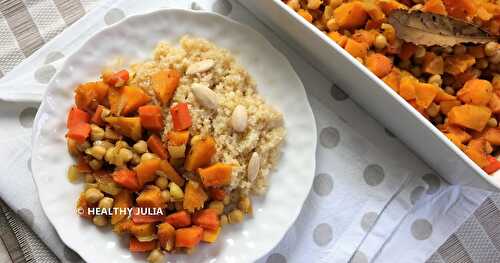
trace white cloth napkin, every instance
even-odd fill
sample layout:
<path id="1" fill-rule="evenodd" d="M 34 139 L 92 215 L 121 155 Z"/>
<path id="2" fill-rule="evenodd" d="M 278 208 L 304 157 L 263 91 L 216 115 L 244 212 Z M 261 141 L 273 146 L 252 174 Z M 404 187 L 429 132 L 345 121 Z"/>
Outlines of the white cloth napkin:
<path id="1" fill-rule="evenodd" d="M 287 56 L 304 83 L 316 118 L 320 142 L 317 151 L 317 165 L 314 186 L 296 223 L 288 232 L 280 244 L 258 262 L 423 262 L 461 225 L 490 193 L 479 190 L 457 186 L 450 186 L 442 180 L 428 167 L 387 131 L 354 103 L 337 87 L 326 79 L 300 57 L 300 51 L 293 50 L 247 10 L 235 2 L 225 0 L 183 1 L 113 1 L 109 0 L 102 3 L 19 65 L 0 80 L 0 127 L 0 159 L 4 161 L 0 168 L 0 197 L 21 216 L 46 243 L 62 261 L 75 261 L 74 253 L 64 246 L 41 210 L 29 169 L 31 127 L 37 104 L 25 102 L 38 102 L 41 98 L 47 83 L 68 56 L 96 31 L 129 15 L 141 13 L 164 7 L 186 8 L 212 10 L 249 25 L 264 35 L 270 42 Z"/>

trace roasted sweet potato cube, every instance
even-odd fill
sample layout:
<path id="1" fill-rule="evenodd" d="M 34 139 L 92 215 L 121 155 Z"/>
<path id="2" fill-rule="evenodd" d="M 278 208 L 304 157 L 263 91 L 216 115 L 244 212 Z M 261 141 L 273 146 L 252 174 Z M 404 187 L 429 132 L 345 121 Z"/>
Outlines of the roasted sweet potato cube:
<path id="1" fill-rule="evenodd" d="M 493 93 L 493 87 L 490 82 L 486 80 L 477 79 L 473 79 L 466 82 L 462 89 L 457 92 L 457 96 L 463 103 L 467 104 L 471 104 L 484 106 L 488 105 L 489 102 L 492 97 Z"/>
<path id="2" fill-rule="evenodd" d="M 385 83 L 395 91 L 397 92 L 399 91 L 400 79 L 401 78 L 399 70 L 393 67 L 392 71 L 382 79 Z"/>
<path id="3" fill-rule="evenodd" d="M 469 157 L 472 160 L 480 167 L 482 168 L 488 165 L 488 157 L 491 147 L 487 141 L 483 138 L 479 138 L 481 139 L 474 139 L 470 141 L 469 142 L 464 151 Z"/>
<path id="4" fill-rule="evenodd" d="M 161 247 L 167 251 L 171 251 L 175 246 L 175 229 L 173 226 L 166 222 L 159 224 L 157 234 L 159 241 Z"/>
<path id="5" fill-rule="evenodd" d="M 216 152 L 216 148 L 215 141 L 212 137 L 208 137 L 198 142 L 194 145 L 192 145 L 191 149 L 186 159 L 185 164 L 185 169 L 188 171 L 196 171 L 197 168 L 209 165 L 213 156 Z"/>
<path id="6" fill-rule="evenodd" d="M 161 194 L 161 190 L 157 187 L 152 185 L 148 185 L 145 190 L 142 191 L 136 199 L 137 205 L 141 207 L 161 208 L 165 206 L 165 201 L 162 197 Z"/>
<path id="7" fill-rule="evenodd" d="M 404 99 L 408 101 L 416 98 L 416 86 L 418 83 L 416 79 L 412 77 L 408 76 L 403 76 L 401 79 L 399 87 L 399 93 Z"/>
<path id="8" fill-rule="evenodd" d="M 500 97 L 497 93 L 493 93 L 491 98 L 488 104 L 488 106 L 492 111 L 494 113 L 500 113 Z"/>
<path id="9" fill-rule="evenodd" d="M 139 186 L 140 187 L 149 182 L 150 182 L 154 181 L 157 177 L 156 171 L 160 170 L 160 165 L 162 161 L 163 160 L 157 159 L 151 159 L 149 160 L 141 161 L 134 169 L 137 174 L 137 178 Z"/>
<path id="10" fill-rule="evenodd" d="M 108 92 L 109 86 L 101 81 L 97 82 L 89 82 L 81 84 L 75 89 L 75 103 L 77 107 L 83 110 L 92 111 L 96 109 L 99 104 L 104 104 Z"/>
<path id="11" fill-rule="evenodd" d="M 205 187 L 217 187 L 226 186 L 230 184 L 232 176 L 232 166 L 227 164 L 220 163 L 216 163 L 206 168 L 198 168 L 198 172 Z"/>
<path id="12" fill-rule="evenodd" d="M 132 195 L 130 191 L 123 189 L 119 194 L 114 197 L 115 198 L 114 200 L 113 207 L 116 208 L 111 218 L 111 224 L 116 224 L 125 218 L 127 218 L 128 215 L 125 209 L 128 208 L 132 207 L 133 203 L 132 202 Z"/>
<path id="13" fill-rule="evenodd" d="M 488 128 L 483 132 L 483 136 L 490 144 L 495 145 L 500 145 L 500 128 Z"/>
<path id="14" fill-rule="evenodd" d="M 422 69 L 423 72 L 431 74 L 442 75 L 444 70 L 444 61 L 442 57 L 437 55 L 432 52 L 427 52 L 424 58 Z"/>
<path id="15" fill-rule="evenodd" d="M 424 5 L 422 11 L 427 12 L 429 12 L 444 15 L 446 16 L 447 14 L 446 8 L 442 1 L 443 0 L 428 0 Z"/>
<path id="16" fill-rule="evenodd" d="M 353 29 L 362 27 L 366 22 L 368 18 L 368 14 L 364 8 L 363 4 L 360 2 L 351 2 L 349 3 L 345 3 L 336 8 L 334 12 L 334 17 L 336 22 L 341 29 Z"/>
<path id="17" fill-rule="evenodd" d="M 183 208 L 187 210 L 187 211 L 194 212 L 195 210 L 203 208 L 203 206 L 205 202 L 208 198 L 208 196 L 205 192 L 202 186 L 197 182 L 190 180 L 187 184 L 185 190 L 184 198 L 183 203 Z"/>
<path id="18" fill-rule="evenodd" d="M 155 227 L 152 223 L 138 224 L 131 222 L 129 226 L 129 229 L 130 233 L 137 237 L 145 237 L 153 235 L 155 232 Z"/>
<path id="19" fill-rule="evenodd" d="M 141 121 L 139 117 L 108 117 L 104 120 L 112 126 L 114 130 L 121 134 L 134 140 L 140 140 L 142 136 L 142 130 Z"/>
<path id="20" fill-rule="evenodd" d="M 485 106 L 481 106 L 469 104 L 458 106 L 452 108 L 448 113 L 448 123 L 452 125 L 456 125 L 467 128 L 475 130 L 480 132 L 483 130 L 491 116 L 491 110 Z"/>
<path id="21" fill-rule="evenodd" d="M 465 72 L 468 68 L 475 64 L 476 60 L 474 57 L 468 54 L 465 54 L 461 55 L 457 55 L 449 56 L 445 59 L 444 66 L 444 71 L 454 76 L 458 75 Z"/>
<path id="22" fill-rule="evenodd" d="M 472 17 L 476 14 L 477 10 L 476 3 L 472 0 L 443 0 L 443 2 L 446 8 L 448 15 L 464 20 L 465 20 Z"/>
<path id="23" fill-rule="evenodd" d="M 448 101 L 441 101 L 439 105 L 440 105 L 440 110 L 443 114 L 447 115 L 450 110 L 454 107 L 459 106 L 462 104 L 460 101 L 456 100 L 450 100 Z"/>
<path id="24" fill-rule="evenodd" d="M 416 100 L 417 105 L 425 109 L 429 107 L 429 106 L 433 101 L 437 95 L 439 91 L 438 87 L 432 84 L 424 83 L 418 83 L 415 90 Z"/>
<path id="25" fill-rule="evenodd" d="M 161 70 L 156 73 L 152 75 L 151 79 L 153 90 L 154 90 L 159 101 L 163 104 L 165 104 L 169 102 L 173 96 L 178 86 L 179 82 L 181 76 L 179 72 L 173 69 L 164 69 L 166 70 Z"/>
<path id="26" fill-rule="evenodd" d="M 350 53 L 353 57 L 364 58 L 367 56 L 368 50 L 368 45 L 365 43 L 361 43 L 356 41 L 352 39 L 348 39 L 344 48 L 348 53 Z"/>

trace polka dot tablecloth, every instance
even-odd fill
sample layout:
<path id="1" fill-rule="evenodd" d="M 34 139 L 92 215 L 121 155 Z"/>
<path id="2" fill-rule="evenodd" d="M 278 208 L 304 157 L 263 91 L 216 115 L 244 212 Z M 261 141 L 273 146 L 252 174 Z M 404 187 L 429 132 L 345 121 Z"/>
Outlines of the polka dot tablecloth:
<path id="1" fill-rule="evenodd" d="M 260 32 L 278 49 L 286 55 L 303 81 L 317 122 L 319 143 L 316 155 L 317 165 L 313 187 L 295 224 L 271 252 L 257 262 L 265 263 L 308 262 L 473 262 L 500 262 L 498 232 L 500 196 L 481 190 L 447 184 L 400 142 L 390 131 L 385 129 L 352 101 L 345 92 L 322 76 L 300 56 L 300 52 L 292 47 L 237 2 L 226 0 L 187 1 L 181 0 L 119 1 L 70 1 L 54 0 L 28 1 L 0 1 L 0 77 L 0 145 L 0 196 L 7 205 L 0 204 L 0 234 L 12 259 L 20 257 L 38 262 L 49 262 L 58 259 L 68 262 L 80 262 L 79 256 L 63 245 L 41 210 L 29 167 L 31 129 L 37 106 L 45 87 L 67 56 L 96 30 L 119 21 L 129 15 L 145 12 L 162 7 L 170 7 L 211 10 L 248 25 Z M 73 23 L 63 33 L 61 29 Z M 40 240 L 51 249 L 41 245 Z"/>

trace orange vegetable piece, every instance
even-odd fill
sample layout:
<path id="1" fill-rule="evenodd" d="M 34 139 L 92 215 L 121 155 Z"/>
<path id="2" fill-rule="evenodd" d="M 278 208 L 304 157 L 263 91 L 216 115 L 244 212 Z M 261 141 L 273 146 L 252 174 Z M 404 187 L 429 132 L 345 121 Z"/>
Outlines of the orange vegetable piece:
<path id="1" fill-rule="evenodd" d="M 178 103 L 170 109 L 170 114 L 171 112 L 173 126 L 174 130 L 179 131 L 181 131 L 189 128 L 192 124 L 192 120 L 189 112 L 188 105 L 187 103 Z"/>
<path id="2" fill-rule="evenodd" d="M 435 98 L 435 101 L 438 103 L 445 101 L 456 100 L 456 97 L 452 95 L 449 94 L 442 89 L 440 88 L 438 88 L 438 93 Z"/>
<path id="3" fill-rule="evenodd" d="M 344 48 L 347 42 L 348 39 L 349 38 L 336 31 L 332 31 L 328 33 L 328 36 L 340 46 Z"/>
<path id="4" fill-rule="evenodd" d="M 458 146 L 468 142 L 471 138 L 472 136 L 465 131 L 461 128 L 456 126 L 450 125 L 446 125 L 446 128 L 442 129 L 441 131 L 453 142 Z"/>
<path id="5" fill-rule="evenodd" d="M 466 82 L 462 89 L 457 92 L 457 96 L 463 103 L 468 104 L 473 104 L 477 105 L 486 106 L 490 100 L 493 94 L 493 87 L 491 83 L 486 80 L 477 79 L 473 79 Z"/>
<path id="6" fill-rule="evenodd" d="M 120 209 L 123 209 L 132 207 L 132 195 L 130 191 L 123 189 L 115 196 L 114 195 L 114 200 L 113 207 L 118 209 L 115 213 L 112 214 L 111 219 L 111 224 L 116 224 L 121 221 L 125 218 L 127 218 L 128 214 L 124 211 L 120 211 Z"/>
<path id="7" fill-rule="evenodd" d="M 159 132 L 163 129 L 164 125 L 164 120 L 162 112 L 161 107 L 160 107 L 156 105 L 146 105 L 139 107 L 138 111 L 141 122 L 142 127 L 143 127 L 148 130 L 155 132 Z"/>
<path id="8" fill-rule="evenodd" d="M 475 45 L 477 46 L 471 46 L 467 47 L 467 52 L 472 56 L 477 59 L 478 58 L 484 58 L 485 56 L 484 50 L 484 46 L 480 45 Z"/>
<path id="9" fill-rule="evenodd" d="M 301 16 L 307 21 L 310 23 L 312 23 L 313 19 L 313 17 L 307 10 L 303 9 L 300 9 L 296 12 Z"/>
<path id="10" fill-rule="evenodd" d="M 175 234 L 176 239 L 175 246 L 177 247 L 192 248 L 197 246 L 201 240 L 203 233 L 203 228 L 196 226 L 191 226 L 193 227 L 177 229 L 176 232 L 176 236 Z"/>
<path id="11" fill-rule="evenodd" d="M 141 139 L 142 135 L 142 129 L 141 122 L 139 117 L 107 117 L 106 120 L 113 128 L 116 131 L 120 134 L 130 138 L 137 141 Z"/>
<path id="12" fill-rule="evenodd" d="M 216 152 L 215 140 L 210 136 L 200 141 L 194 145 L 192 145 L 191 149 L 186 159 L 185 164 L 185 169 L 191 172 L 196 171 L 199 167 L 203 167 L 210 164 L 211 160 L 213 156 Z"/>
<path id="13" fill-rule="evenodd" d="M 447 14 L 446 8 L 442 1 L 443 0 L 428 0 L 424 5 L 422 11 L 425 12 L 429 12 L 444 15 L 446 16 Z"/>
<path id="14" fill-rule="evenodd" d="M 81 84 L 76 88 L 75 93 L 75 103 L 77 107 L 83 110 L 92 111 L 100 104 L 103 104 L 108 92 L 109 86 L 101 81 L 96 82 L 89 82 Z"/>
<path id="15" fill-rule="evenodd" d="M 482 137 L 486 139 L 490 144 L 495 145 L 500 145 L 500 128 L 488 128 L 483 132 L 483 136 Z"/>
<path id="16" fill-rule="evenodd" d="M 188 143 L 189 137 L 189 131 L 185 130 L 187 131 L 169 131 L 167 134 L 167 139 L 169 144 L 171 145 L 178 146 L 183 145 Z"/>
<path id="17" fill-rule="evenodd" d="M 160 171 L 161 171 L 165 174 L 167 178 L 177 184 L 177 185 L 182 187 L 184 185 L 185 181 L 176 171 L 170 164 L 168 161 L 164 160 L 162 160 L 160 164 Z"/>
<path id="18" fill-rule="evenodd" d="M 84 143 L 86 139 L 90 136 L 91 128 L 90 129 L 90 124 L 84 122 L 80 122 L 80 123 L 75 124 L 71 127 L 66 135 L 69 138 L 75 140 L 78 144 Z"/>
<path id="19" fill-rule="evenodd" d="M 112 175 L 113 181 L 122 186 L 133 191 L 139 190 L 139 186 L 136 172 L 127 168 L 122 168 L 122 169 L 115 171 Z"/>
<path id="20" fill-rule="evenodd" d="M 70 128 L 80 123 L 88 123 L 90 118 L 90 115 L 86 112 L 76 107 L 72 107 L 69 112 L 68 114 L 67 121 L 67 128 Z"/>
<path id="21" fill-rule="evenodd" d="M 393 68 L 389 74 L 384 77 L 383 78 L 382 80 L 395 91 L 397 92 L 399 91 L 400 79 L 401 78 L 400 73 L 398 69 L 393 67 Z"/>
<path id="22" fill-rule="evenodd" d="M 88 219 L 92 219 L 93 215 L 89 214 L 89 208 L 93 206 L 87 202 L 85 198 L 85 194 L 82 192 L 79 197 L 76 207 L 77 207 L 78 215 L 84 218 Z"/>
<path id="23" fill-rule="evenodd" d="M 79 157 L 76 166 L 79 173 L 91 173 L 93 171 L 88 164 L 88 162 L 85 158 L 81 157 Z"/>
<path id="24" fill-rule="evenodd" d="M 386 15 L 389 15 L 393 10 L 402 9 L 408 9 L 408 7 L 406 5 L 402 4 L 397 1 L 393 0 L 379 0 L 378 3 L 378 4 L 382 10 Z"/>
<path id="25" fill-rule="evenodd" d="M 95 112 L 94 113 L 91 118 L 92 123 L 93 123 L 99 126 L 104 126 L 104 121 L 102 118 L 102 114 L 105 108 L 104 106 L 100 105 L 98 105 Z"/>
<path id="26" fill-rule="evenodd" d="M 444 61 L 442 57 L 437 55 L 432 52 L 427 52 L 423 60 L 422 71 L 426 73 L 440 75 L 442 75 L 444 71 Z"/>
<path id="27" fill-rule="evenodd" d="M 488 165 L 484 167 L 483 168 L 483 169 L 486 173 L 491 175 L 492 174 L 496 172 L 496 171 L 500 169 L 500 161 L 498 161 L 495 157 L 491 156 L 489 156 L 487 157 L 488 163 Z"/>
<path id="28" fill-rule="evenodd" d="M 492 112 L 496 114 L 496 113 L 500 113 L 500 97 L 497 93 L 493 93 L 491 98 L 488 104 L 488 106 L 492 111 Z"/>
<path id="29" fill-rule="evenodd" d="M 368 49 L 368 45 L 365 43 L 361 43 L 356 41 L 352 39 L 348 39 L 344 48 L 349 53 L 354 57 L 365 58 L 367 55 Z"/>
<path id="30" fill-rule="evenodd" d="M 385 20 L 386 16 L 382 10 L 379 6 L 371 2 L 362 2 L 363 5 L 365 10 L 368 14 L 371 19 L 369 22 L 372 21 L 381 22 Z"/>
<path id="31" fill-rule="evenodd" d="M 486 21 L 490 20 L 493 16 L 493 14 L 492 14 L 482 6 L 477 9 L 477 18 L 478 16 L 481 20 Z"/>
<path id="32" fill-rule="evenodd" d="M 450 100 L 448 101 L 441 101 L 439 105 L 440 105 L 440 110 L 443 114 L 447 115 L 450 110 L 454 107 L 458 106 L 462 104 L 460 101 L 456 100 Z"/>
<path id="33" fill-rule="evenodd" d="M 208 229 L 204 229 L 203 232 L 202 241 L 209 243 L 214 243 L 217 239 L 220 233 L 221 227 L 216 228 L 218 229 L 212 230 Z"/>
<path id="34" fill-rule="evenodd" d="M 418 83 L 415 90 L 416 100 L 417 105 L 425 109 L 429 107 L 429 106 L 433 101 L 437 95 L 439 91 L 438 87 L 432 84 L 424 83 Z"/>
<path id="35" fill-rule="evenodd" d="M 365 63 L 366 67 L 372 71 L 377 77 L 382 78 L 389 74 L 391 72 L 393 65 L 391 60 L 387 57 L 381 54 L 377 53 L 374 53 L 369 55 L 366 59 Z"/>
<path id="36" fill-rule="evenodd" d="M 454 76 L 458 75 L 465 72 L 466 70 L 476 63 L 476 59 L 472 56 L 468 54 L 464 54 L 462 55 L 458 55 L 448 56 L 445 60 L 444 71 Z"/>
<path id="37" fill-rule="evenodd" d="M 491 116 L 491 110 L 487 107 L 469 104 L 458 106 L 452 108 L 448 113 L 448 123 L 458 125 L 463 127 L 472 129 L 480 132 L 483 130 Z"/>
<path id="38" fill-rule="evenodd" d="M 137 205 L 141 207 L 147 207 L 160 208 L 164 207 L 166 201 L 162 198 L 161 194 L 161 190 L 157 187 L 152 185 L 148 185 L 139 195 L 136 199 Z"/>
<path id="39" fill-rule="evenodd" d="M 132 209 L 131 216 L 132 222 L 136 224 L 141 224 L 150 223 L 161 222 L 165 220 L 165 216 L 157 214 L 146 214 L 142 213 L 145 211 L 141 211 L 139 207 L 135 207 Z"/>
<path id="40" fill-rule="evenodd" d="M 157 236 L 161 247 L 168 251 L 169 251 L 174 248 L 175 244 L 175 228 L 170 224 L 166 222 L 164 222 L 159 225 L 158 226 Z"/>
<path id="41" fill-rule="evenodd" d="M 183 203 L 183 208 L 190 212 L 194 212 L 197 209 L 203 208 L 203 206 L 208 197 L 203 188 L 198 182 L 193 181 L 189 180 L 187 184 L 185 190 L 184 198 Z"/>
<path id="42" fill-rule="evenodd" d="M 113 87 L 121 87 L 125 85 L 129 79 L 129 73 L 128 71 L 124 69 L 114 73 L 108 74 L 105 72 L 103 72 L 102 77 L 103 81 Z"/>
<path id="43" fill-rule="evenodd" d="M 161 140 L 157 135 L 154 134 L 150 136 L 147 141 L 148 149 L 159 157 L 164 160 L 168 159 L 168 153 Z"/>
<path id="44" fill-rule="evenodd" d="M 232 170 L 232 166 L 230 165 L 220 163 L 216 163 L 206 168 L 198 168 L 198 172 L 205 187 L 219 187 L 228 185 L 231 181 Z"/>
<path id="45" fill-rule="evenodd" d="M 467 18 L 471 18 L 474 17 L 477 11 L 477 8 L 475 4 L 472 0 L 443 0 L 443 2 L 446 8 L 448 15 L 455 17 L 460 19 L 467 20 Z"/>
<path id="46" fill-rule="evenodd" d="M 406 42 L 405 41 L 402 45 L 401 50 L 398 55 L 400 59 L 405 60 L 407 60 L 411 58 L 415 53 L 417 49 L 417 46 L 414 44 Z"/>
<path id="47" fill-rule="evenodd" d="M 416 98 L 416 91 L 415 89 L 417 84 L 417 80 L 413 77 L 409 76 L 403 76 L 401 79 L 399 87 L 399 93 L 406 101 L 411 100 Z"/>
<path id="48" fill-rule="evenodd" d="M 156 249 L 157 245 L 157 241 L 155 240 L 143 242 L 138 241 L 135 237 L 130 237 L 129 246 L 129 251 L 132 252 L 147 252 Z"/>
<path id="49" fill-rule="evenodd" d="M 178 86 L 180 80 L 181 74 L 174 69 L 164 69 L 166 70 L 161 70 L 151 76 L 151 81 L 153 89 L 154 90 L 159 101 L 164 105 L 170 101 L 174 94 Z"/>
<path id="50" fill-rule="evenodd" d="M 121 95 L 122 97 L 125 102 L 124 106 L 120 114 L 126 115 L 137 110 L 140 106 L 147 104 L 151 99 L 141 88 L 130 86 L 125 86 L 122 88 Z"/>
<path id="51" fill-rule="evenodd" d="M 160 168 L 161 160 L 157 159 L 151 159 L 149 160 L 141 161 L 134 169 L 137 175 L 137 179 L 139 187 L 139 188 L 143 186 L 145 184 L 153 181 L 157 178 L 156 171 L 160 170 Z"/>
<path id="52" fill-rule="evenodd" d="M 218 215 L 216 210 L 211 208 L 206 208 L 208 209 L 204 209 L 197 212 L 193 215 L 193 224 L 201 227 L 205 229 L 216 230 L 220 225 Z"/>
<path id="53" fill-rule="evenodd" d="M 486 140 L 481 138 L 482 139 L 476 139 L 470 140 L 464 151 L 469 158 L 475 162 L 478 166 L 482 168 L 488 165 L 489 164 L 488 159 L 489 153 L 488 153 L 491 148 L 491 146 Z"/>
<path id="54" fill-rule="evenodd" d="M 360 29 L 362 30 L 356 30 L 356 31 L 352 36 L 353 39 L 358 42 L 367 44 L 370 48 L 373 44 L 378 33 L 377 31 L 371 31 Z"/>
<path id="55" fill-rule="evenodd" d="M 214 200 L 223 201 L 225 197 L 226 194 L 224 190 L 220 188 L 209 188 L 209 192 L 210 198 Z"/>
<path id="56" fill-rule="evenodd" d="M 191 216 L 184 210 L 183 210 L 171 214 L 166 217 L 165 222 L 169 223 L 171 225 L 175 228 L 180 228 L 188 226 L 192 225 L 191 224 Z"/>
<path id="57" fill-rule="evenodd" d="M 368 19 L 368 14 L 364 8 L 363 4 L 359 2 L 350 2 L 348 3 L 344 3 L 335 9 L 333 16 L 336 22 L 341 29 L 353 29 L 363 27 Z"/>

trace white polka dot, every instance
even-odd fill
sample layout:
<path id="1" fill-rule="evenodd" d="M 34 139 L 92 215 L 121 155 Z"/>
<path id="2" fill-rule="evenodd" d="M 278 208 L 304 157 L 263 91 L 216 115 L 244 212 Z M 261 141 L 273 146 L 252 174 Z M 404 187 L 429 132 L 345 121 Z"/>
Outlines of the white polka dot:
<path id="1" fill-rule="evenodd" d="M 331 127 L 327 127 L 323 129 L 322 129 L 319 137 L 320 143 L 323 147 L 328 148 L 333 148 L 337 146 L 340 140 L 340 136 L 338 130 L 335 128 Z"/>
<path id="2" fill-rule="evenodd" d="M 422 178 L 428 185 L 427 194 L 432 194 L 436 193 L 439 189 L 441 184 L 440 181 L 439 177 L 434 174 L 429 173 L 429 174 L 424 175 Z"/>
<path id="3" fill-rule="evenodd" d="M 333 236 L 332 230 L 330 226 L 331 225 L 325 224 L 327 223 L 323 223 L 317 226 L 316 226 L 313 232 L 313 239 L 315 243 L 319 246 L 324 246 L 326 245 L 332 240 Z"/>
<path id="4" fill-rule="evenodd" d="M 329 174 L 321 173 L 316 176 L 313 183 L 313 188 L 314 192 L 320 196 L 325 196 L 327 195 L 332 191 L 333 187 L 333 182 L 332 178 Z"/>
<path id="5" fill-rule="evenodd" d="M 34 119 L 37 111 L 37 109 L 33 107 L 29 107 L 27 108 L 26 108 L 22 111 L 21 112 L 19 116 L 19 121 L 22 127 L 27 128 L 32 128 Z"/>
<path id="6" fill-rule="evenodd" d="M 107 25 L 111 25 L 121 20 L 125 17 L 125 13 L 121 10 L 117 8 L 112 8 L 105 14 L 104 19 L 104 20 Z"/>
<path id="7" fill-rule="evenodd" d="M 231 11 L 232 10 L 232 6 L 230 2 L 226 0 L 217 0 L 212 6 L 212 10 L 217 13 L 227 16 Z"/>
<path id="8" fill-rule="evenodd" d="M 64 54 L 58 51 L 53 51 L 48 53 L 44 62 L 44 64 L 48 64 L 58 60 L 64 57 Z"/>
<path id="9" fill-rule="evenodd" d="M 416 204 L 416 203 L 420 198 L 424 192 L 425 190 L 425 188 L 421 186 L 417 186 L 410 194 L 410 201 L 412 204 Z"/>
<path id="10" fill-rule="evenodd" d="M 191 9 L 194 10 L 202 10 L 202 7 L 196 2 L 192 2 L 191 5 Z"/>
<path id="11" fill-rule="evenodd" d="M 342 89 L 338 88 L 336 84 L 333 84 L 330 91 L 331 95 L 335 100 L 340 101 L 346 100 L 349 97 Z"/>
<path id="12" fill-rule="evenodd" d="M 45 84 L 49 82 L 52 77 L 55 73 L 56 72 L 56 68 L 54 66 L 50 65 L 44 65 L 36 70 L 34 74 L 34 79 L 40 83 Z"/>
<path id="13" fill-rule="evenodd" d="M 273 253 L 267 258 L 266 263 L 286 263 L 287 261 L 285 257 L 281 254 L 277 253 Z"/>
<path id="14" fill-rule="evenodd" d="M 361 226 L 364 231 L 367 232 L 369 231 L 376 221 L 378 216 L 377 213 L 373 212 L 368 212 L 362 217 L 361 222 Z"/>
<path id="15" fill-rule="evenodd" d="M 368 263 L 368 260 L 366 256 L 363 252 L 359 251 L 356 251 L 353 256 L 349 262 L 350 263 Z"/>
<path id="16" fill-rule="evenodd" d="M 411 228 L 411 232 L 414 238 L 418 240 L 423 240 L 427 239 L 431 236 L 432 232 L 433 229 L 431 224 L 428 220 L 424 219 L 417 219 L 412 223 Z"/>
<path id="17" fill-rule="evenodd" d="M 367 166 L 364 171 L 363 176 L 366 183 L 371 186 L 376 186 L 380 184 L 383 180 L 385 176 L 384 171 L 382 167 L 376 164 L 372 164 L 372 165 Z"/>

